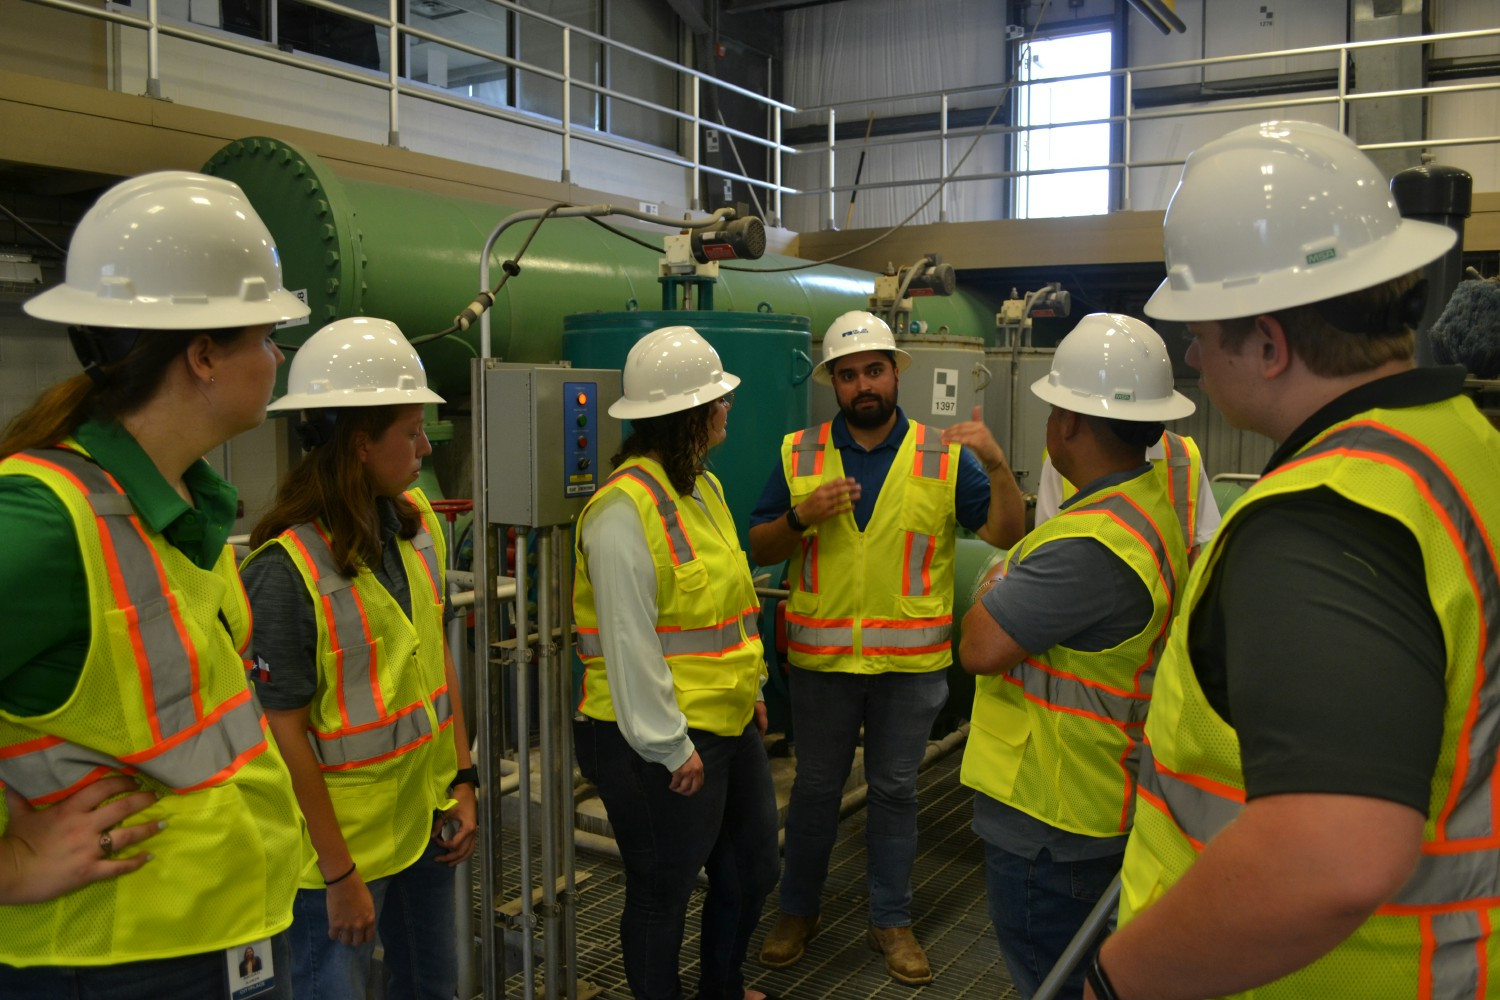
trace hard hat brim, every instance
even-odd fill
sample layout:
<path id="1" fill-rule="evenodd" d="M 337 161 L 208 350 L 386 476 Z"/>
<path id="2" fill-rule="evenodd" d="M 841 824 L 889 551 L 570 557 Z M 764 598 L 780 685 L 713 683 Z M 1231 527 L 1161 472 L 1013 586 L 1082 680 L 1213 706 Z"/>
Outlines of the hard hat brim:
<path id="1" fill-rule="evenodd" d="M 186 303 L 168 298 L 145 302 L 138 300 L 109 300 L 71 286 L 58 285 L 26 301 L 22 307 L 27 314 L 40 320 L 93 327 L 148 330 L 204 330 L 237 328 L 305 319 L 310 315 L 310 308 L 293 294 L 282 289 L 273 290 L 266 300 L 249 302 L 231 298 L 215 298 L 202 302 Z"/>
<path id="2" fill-rule="evenodd" d="M 428 388 L 405 389 L 383 388 L 369 388 L 353 390 L 337 390 L 325 393 L 290 393 L 279 398 L 268 405 L 267 412 L 298 411 L 310 409 L 405 405 L 414 403 L 429 404 L 446 404 L 446 399 Z"/>
<path id="3" fill-rule="evenodd" d="M 699 387 L 692 392 L 677 394 L 659 399 L 641 400 L 631 400 L 622 396 L 609 406 L 607 413 L 611 416 L 623 420 L 628 420 L 661 416 L 688 410 L 700 405 L 716 400 L 733 391 L 742 383 L 738 376 L 724 371 L 720 380 Z"/>
<path id="4" fill-rule="evenodd" d="M 1032 383 L 1031 390 L 1034 395 L 1046 402 L 1062 409 L 1087 415 L 1137 422 L 1164 422 L 1184 418 L 1195 412 L 1197 404 L 1174 389 L 1169 397 L 1149 400 L 1111 400 L 1096 394 L 1082 392 L 1051 384 L 1050 376 L 1044 376 Z"/>
<path id="5" fill-rule="evenodd" d="M 1404 218 L 1388 237 L 1349 253 L 1345 259 L 1225 281 L 1192 285 L 1190 273 L 1167 275 L 1143 308 L 1146 314 L 1156 319 L 1183 322 L 1208 322 L 1252 317 L 1325 300 L 1362 290 L 1417 270 L 1446 253 L 1457 241 L 1457 233 L 1447 226 Z"/>
<path id="6" fill-rule="evenodd" d="M 879 353 L 890 352 L 895 355 L 895 363 L 898 374 L 905 371 L 910 365 L 912 361 L 911 355 L 899 347 L 888 348 L 875 347 L 862 349 Z M 834 362 L 848 355 L 839 355 L 829 360 L 821 362 L 814 368 L 811 377 L 813 381 L 823 385 L 833 385 L 832 375 L 829 366 Z"/>

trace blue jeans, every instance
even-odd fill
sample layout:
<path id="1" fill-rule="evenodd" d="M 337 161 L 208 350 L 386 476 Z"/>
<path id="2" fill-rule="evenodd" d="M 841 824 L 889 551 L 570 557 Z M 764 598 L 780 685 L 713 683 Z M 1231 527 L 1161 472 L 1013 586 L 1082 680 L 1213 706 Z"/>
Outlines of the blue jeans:
<path id="1" fill-rule="evenodd" d="M 1054 862 L 1045 847 L 1034 861 L 985 842 L 989 910 L 1003 958 L 1021 998 L 1031 998 L 1106 890 L 1123 862 L 1123 852 L 1100 858 L 1068 862 Z M 1076 967 L 1058 996 L 1065 998 L 1082 998 L 1085 974 L 1103 937 Z"/>
<path id="2" fill-rule="evenodd" d="M 785 863 L 781 889 L 781 911 L 809 917 L 817 914 L 838 827 L 840 806 L 862 725 L 864 730 L 864 766 L 868 791 L 866 809 L 867 876 L 870 896 L 870 922 L 880 928 L 911 925 L 911 875 L 917 848 L 917 775 L 933 725 L 948 696 L 946 672 L 858 674 L 792 668 L 791 700 L 797 768 L 786 820 Z"/>
<path id="3" fill-rule="evenodd" d="M 228 962 L 223 950 L 181 957 L 101 966 L 75 967 L 40 966 L 21 968 L 0 965 L 0 996 L 8 1000 L 228 1000 L 231 988 Z M 271 937 L 275 989 L 259 995 L 255 1000 L 293 1000 L 292 963 L 289 931 Z"/>
<path id="4" fill-rule="evenodd" d="M 387 981 L 386 996 L 392 1000 L 451 1000 L 457 988 L 457 939 L 455 923 L 455 877 L 453 868 L 434 860 L 444 850 L 431 840 L 419 859 L 403 871 L 367 883 L 372 895 Z M 325 889 L 302 889 L 297 892 L 292 929 L 292 966 L 296 1000 L 365 1000 L 375 942 L 355 947 L 330 939 Z"/>
<path id="5" fill-rule="evenodd" d="M 749 940 L 777 876 L 777 809 L 769 764 L 760 736 L 752 723 L 739 736 L 723 737 L 693 729 L 688 732 L 704 764 L 704 784 L 699 792 L 686 798 L 669 790 L 671 774 L 663 765 L 645 762 L 625 741 L 616 723 L 587 720 L 575 722 L 575 743 L 580 771 L 599 791 L 622 856 L 626 886 L 620 933 L 625 975 L 636 1000 L 680 1000 L 684 995 L 678 971 L 689 900 L 700 868 L 706 870 L 709 887 L 701 912 L 699 1000 L 741 1000 L 745 987 L 742 969 Z"/>

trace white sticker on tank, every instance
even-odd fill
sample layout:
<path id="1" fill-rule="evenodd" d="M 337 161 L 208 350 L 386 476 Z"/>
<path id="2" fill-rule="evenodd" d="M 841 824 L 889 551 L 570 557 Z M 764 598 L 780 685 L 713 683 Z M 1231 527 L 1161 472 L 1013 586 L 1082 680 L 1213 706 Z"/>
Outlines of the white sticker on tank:
<path id="1" fill-rule="evenodd" d="M 957 369 L 936 368 L 933 372 L 932 414 L 940 416 L 955 416 L 958 411 L 958 391 L 959 373 Z"/>

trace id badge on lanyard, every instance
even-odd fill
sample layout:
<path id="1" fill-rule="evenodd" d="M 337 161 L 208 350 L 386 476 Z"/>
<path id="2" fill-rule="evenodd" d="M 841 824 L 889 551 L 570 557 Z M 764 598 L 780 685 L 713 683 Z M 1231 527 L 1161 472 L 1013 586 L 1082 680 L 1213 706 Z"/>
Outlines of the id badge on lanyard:
<path id="1" fill-rule="evenodd" d="M 225 950 L 229 1000 L 246 1000 L 271 993 L 275 988 L 275 972 L 270 938 Z"/>

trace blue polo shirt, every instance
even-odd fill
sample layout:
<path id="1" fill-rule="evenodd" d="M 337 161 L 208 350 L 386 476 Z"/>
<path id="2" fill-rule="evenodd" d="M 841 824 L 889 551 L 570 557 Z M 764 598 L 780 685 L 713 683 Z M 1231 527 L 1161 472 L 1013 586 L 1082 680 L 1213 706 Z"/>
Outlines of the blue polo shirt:
<path id="1" fill-rule="evenodd" d="M 861 494 L 852 511 L 858 530 L 863 531 L 872 517 L 875 504 L 899 448 L 907 433 L 910 423 L 898 406 L 895 423 L 887 437 L 873 449 L 867 450 L 852 438 L 842 412 L 833 418 L 830 439 L 839 452 L 846 475 L 860 482 Z M 967 448 L 961 449 L 955 500 L 956 521 L 971 531 L 976 531 L 986 523 L 990 501 L 990 480 L 977 458 Z M 750 518 L 750 527 L 784 517 L 791 504 L 789 485 L 779 463 L 771 474 Z"/>

